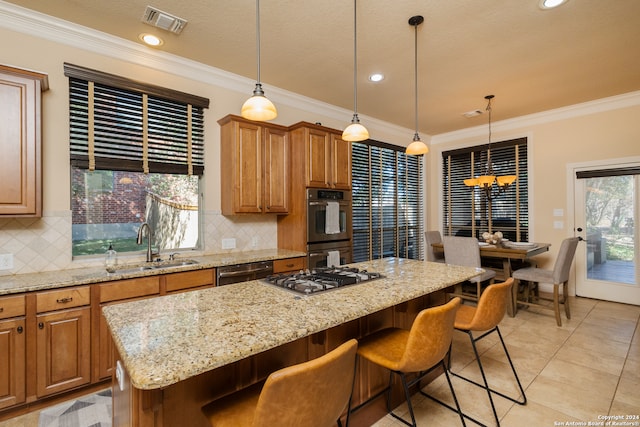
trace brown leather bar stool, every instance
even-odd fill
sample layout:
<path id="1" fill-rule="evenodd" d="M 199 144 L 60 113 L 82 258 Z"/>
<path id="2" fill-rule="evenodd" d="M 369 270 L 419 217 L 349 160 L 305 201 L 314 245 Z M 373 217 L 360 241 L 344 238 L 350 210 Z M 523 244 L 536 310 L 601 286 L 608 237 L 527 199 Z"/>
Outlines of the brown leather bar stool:
<path id="1" fill-rule="evenodd" d="M 485 389 L 487 392 L 497 425 L 501 426 L 495 407 L 492 394 L 496 394 L 513 402 L 522 405 L 526 404 L 526 396 L 499 329 L 498 325 L 505 315 L 511 296 L 511 288 L 514 282 L 513 278 L 509 278 L 506 282 L 489 285 L 482 293 L 476 307 L 467 305 L 461 306 L 457 312 L 454 325 L 456 329 L 468 333 L 483 381 L 482 384 L 452 372 L 453 375 Z M 475 343 L 493 332 L 497 333 L 522 396 L 522 400 L 510 397 L 489 387 L 484 369 Z M 470 416 L 463 416 L 480 425 L 484 425 Z M 473 336 L 473 332 L 485 332 L 476 337 Z M 449 351 L 449 362 L 451 355 Z"/>
<path id="2" fill-rule="evenodd" d="M 390 370 L 389 386 L 359 406 L 355 410 L 386 392 L 387 396 L 387 409 L 392 416 L 410 426 L 416 427 L 416 421 L 411 402 L 410 387 L 419 383 L 423 377 L 435 368 L 442 367 L 447 380 L 463 425 L 465 425 L 464 419 L 459 407 L 457 399 L 444 362 L 444 358 L 450 348 L 453 332 L 454 321 L 456 312 L 461 302 L 461 298 L 454 298 L 446 304 L 423 310 L 418 314 L 412 325 L 410 330 L 395 328 L 384 329 L 360 340 L 358 355 L 378 365 Z M 400 377 L 412 421 L 411 424 L 393 412 L 390 406 L 390 398 L 391 384 L 394 374 Z M 408 382 L 406 373 L 418 373 L 417 377 Z M 425 396 L 430 397 L 421 391 Z"/>
<path id="3" fill-rule="evenodd" d="M 351 339 L 330 352 L 316 359 L 281 369 L 269 375 L 264 385 L 260 383 L 214 401 L 204 406 L 202 410 L 212 427 L 271 427 L 275 426 L 292 427 L 329 427 L 337 424 L 341 427 L 340 416 L 348 407 L 352 392 L 355 370 L 356 351 L 358 344 L 355 339 Z M 346 425 L 350 419 L 347 411 Z"/>

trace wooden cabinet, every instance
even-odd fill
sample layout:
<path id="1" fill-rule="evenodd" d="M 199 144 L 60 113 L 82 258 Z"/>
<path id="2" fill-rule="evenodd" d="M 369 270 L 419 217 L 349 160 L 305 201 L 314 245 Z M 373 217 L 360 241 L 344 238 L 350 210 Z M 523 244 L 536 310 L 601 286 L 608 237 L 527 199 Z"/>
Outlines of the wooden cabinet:
<path id="1" fill-rule="evenodd" d="M 0 153 L 0 183 L 0 217 L 17 216 L 38 217 L 42 216 L 41 109 L 41 92 L 48 89 L 48 80 L 47 75 L 31 71 L 0 65 Z"/>
<path id="2" fill-rule="evenodd" d="M 25 382 L 26 378 L 26 369 L 25 365 L 26 357 L 25 347 L 26 343 L 25 324 L 25 296 L 0 297 L 0 409 L 25 402 L 26 396 Z"/>
<path id="3" fill-rule="evenodd" d="M 306 269 L 306 257 L 295 257 L 297 258 L 292 258 L 276 260 L 273 261 L 273 273 L 281 273 L 294 272 Z"/>
<path id="4" fill-rule="evenodd" d="M 206 269 L 202 270 L 175 273 L 164 275 L 162 278 L 162 284 L 163 292 L 168 294 L 178 292 L 194 290 L 207 287 L 214 286 L 215 282 L 215 269 Z"/>
<path id="5" fill-rule="evenodd" d="M 36 296 L 37 322 L 36 343 L 36 394 L 38 398 L 80 386 L 90 382 L 91 361 L 90 359 L 91 349 L 90 345 L 91 325 L 90 286 L 82 286 L 38 293 Z"/>
<path id="6" fill-rule="evenodd" d="M 229 215 L 248 213 L 269 213 L 288 214 L 290 193 L 289 170 L 290 145 L 287 129 L 277 125 L 253 122 L 231 114 L 220 120 L 221 132 L 221 170 L 222 214 Z"/>
<path id="7" fill-rule="evenodd" d="M 341 134 L 334 130 L 307 123 L 300 123 L 291 127 L 290 133 L 293 147 L 294 147 L 292 157 L 295 161 L 301 161 L 305 167 L 305 179 L 306 187 L 319 188 L 351 189 L 351 144 L 341 139 Z"/>
<path id="8" fill-rule="evenodd" d="M 107 305 L 155 296 L 160 294 L 160 276 L 153 276 L 134 279 L 122 280 L 96 285 L 94 296 L 94 307 L 98 307 L 93 313 L 93 329 L 94 333 L 92 337 L 93 359 L 93 380 L 97 381 L 111 377 L 115 363 L 113 355 L 114 344 L 105 319 L 102 315 L 102 308 Z"/>

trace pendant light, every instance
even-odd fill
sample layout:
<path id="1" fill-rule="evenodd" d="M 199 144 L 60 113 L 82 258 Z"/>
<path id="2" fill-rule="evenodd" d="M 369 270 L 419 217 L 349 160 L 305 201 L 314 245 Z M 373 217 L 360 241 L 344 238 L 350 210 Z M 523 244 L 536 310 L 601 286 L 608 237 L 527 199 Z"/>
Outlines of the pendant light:
<path id="1" fill-rule="evenodd" d="M 351 124 L 344 129 L 342 136 L 342 140 L 353 142 L 365 140 L 369 138 L 369 134 L 366 128 L 362 125 L 360 123 L 357 112 L 357 0 L 354 0 L 354 112 Z"/>
<path id="2" fill-rule="evenodd" d="M 419 16 L 414 16 L 409 19 L 408 23 L 414 27 L 415 31 L 415 46 L 414 57 L 415 61 L 414 65 L 415 79 L 415 133 L 412 142 L 407 147 L 405 152 L 409 155 L 420 155 L 428 153 L 428 146 L 421 141 L 418 131 L 418 70 L 417 63 L 418 59 L 417 52 L 417 32 L 418 26 L 424 22 L 424 17 L 417 15 Z"/>
<path id="3" fill-rule="evenodd" d="M 506 192 L 509 187 L 518 177 L 514 175 L 496 176 L 493 169 L 493 165 L 491 161 L 491 139 L 492 135 L 491 124 L 492 111 L 491 102 L 495 95 L 488 95 L 484 97 L 487 101 L 486 111 L 488 112 L 488 128 L 489 132 L 487 154 L 487 163 L 485 169 L 485 174 L 477 177 L 463 180 L 465 185 L 471 187 L 478 186 L 483 190 L 487 199 L 491 200 L 500 194 Z M 497 184 L 497 192 L 494 190 L 493 183 Z"/>
<path id="4" fill-rule="evenodd" d="M 256 0 L 256 30 L 257 52 L 257 80 L 255 88 L 253 92 L 253 96 L 244 103 L 241 110 L 241 116 L 247 119 L 257 121 L 264 121 L 271 120 L 277 117 L 277 112 L 273 103 L 265 97 L 260 80 L 260 15 L 259 0 Z"/>

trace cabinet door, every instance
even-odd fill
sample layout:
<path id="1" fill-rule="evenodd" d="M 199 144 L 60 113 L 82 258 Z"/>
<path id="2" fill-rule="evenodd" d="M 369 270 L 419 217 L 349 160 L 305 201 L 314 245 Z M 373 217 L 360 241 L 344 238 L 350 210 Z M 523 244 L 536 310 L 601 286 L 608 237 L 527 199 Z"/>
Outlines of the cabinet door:
<path id="1" fill-rule="evenodd" d="M 26 379 L 25 362 L 25 319 L 23 317 L 0 321 L 0 409 L 19 404 L 25 401 L 25 383 Z"/>
<path id="2" fill-rule="evenodd" d="M 264 182 L 264 211 L 270 213 L 287 213 L 289 209 L 289 196 L 290 192 L 289 175 L 289 169 L 290 147 L 288 134 L 285 130 L 264 128 L 264 169 L 265 173 Z"/>
<path id="3" fill-rule="evenodd" d="M 25 71 L 24 74 L 19 70 L 0 65 L 0 153 L 0 183 L 0 216 L 41 216 L 41 142 L 40 119 L 42 78 L 47 76 Z"/>
<path id="4" fill-rule="evenodd" d="M 307 142 L 307 187 L 324 188 L 330 188 L 331 184 L 330 175 L 331 171 L 330 166 L 331 159 L 329 133 L 314 129 L 309 129 L 309 138 Z"/>
<path id="5" fill-rule="evenodd" d="M 85 307 L 37 315 L 36 364 L 37 396 L 41 397 L 89 383 L 90 379 L 90 307 Z"/>
<path id="6" fill-rule="evenodd" d="M 332 138 L 331 142 L 332 146 L 332 178 L 333 188 L 340 189 L 351 189 L 352 184 L 351 177 L 352 179 L 351 170 L 352 163 L 351 154 L 351 143 L 346 141 L 342 140 L 340 135 L 332 134 Z"/>
<path id="7" fill-rule="evenodd" d="M 263 209 L 262 202 L 262 148 L 261 127 L 252 124 L 239 122 L 237 126 L 235 153 L 236 168 L 235 185 L 235 211 L 238 213 L 261 213 Z"/>

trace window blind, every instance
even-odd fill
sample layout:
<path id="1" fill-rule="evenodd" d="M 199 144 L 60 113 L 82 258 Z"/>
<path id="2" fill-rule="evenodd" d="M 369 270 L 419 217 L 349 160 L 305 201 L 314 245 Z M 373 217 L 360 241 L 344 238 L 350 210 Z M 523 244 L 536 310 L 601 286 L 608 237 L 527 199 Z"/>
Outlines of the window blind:
<path id="1" fill-rule="evenodd" d="M 490 204 L 481 189 L 474 187 L 467 187 L 464 183 L 465 179 L 482 175 L 486 172 L 487 158 L 486 145 L 443 152 L 443 229 L 445 235 L 472 236 L 479 238 L 483 232 L 488 231 L 488 210 L 491 205 L 493 231 L 501 231 L 505 237 L 515 241 L 527 241 L 529 224 L 528 209 L 527 138 L 521 138 L 492 144 L 491 161 L 495 175 L 516 175 L 517 179 L 506 192 L 496 195 Z"/>
<path id="2" fill-rule="evenodd" d="M 191 174 L 202 175 L 204 170 L 204 117 L 203 110 L 208 103 L 199 98 L 168 90 L 163 91 L 150 85 L 147 92 L 142 84 L 125 84 L 128 80 L 96 72 L 80 74 L 76 68 L 65 66 L 65 74 L 69 76 L 70 98 L 70 149 L 72 165 L 79 168 L 152 172 L 157 173 Z M 115 83 L 128 88 L 108 85 L 109 77 L 113 77 Z M 74 76 L 93 77 L 97 82 Z M 195 101 L 198 106 L 184 101 Z"/>
<path id="3" fill-rule="evenodd" d="M 404 153 L 403 148 L 370 140 L 364 143 L 352 143 L 353 248 L 354 262 L 393 256 L 418 259 L 422 259 L 424 247 L 422 238 L 423 230 L 423 165 L 421 157 L 408 156 Z"/>

